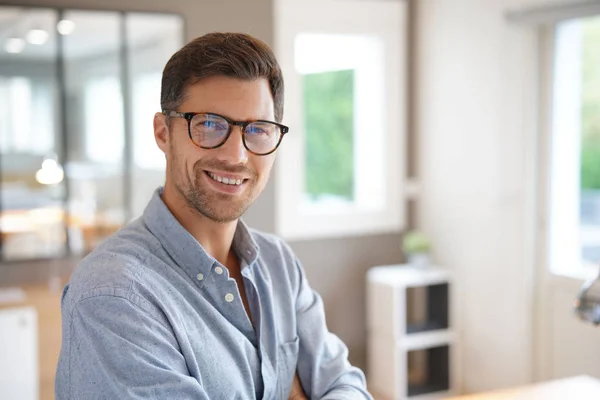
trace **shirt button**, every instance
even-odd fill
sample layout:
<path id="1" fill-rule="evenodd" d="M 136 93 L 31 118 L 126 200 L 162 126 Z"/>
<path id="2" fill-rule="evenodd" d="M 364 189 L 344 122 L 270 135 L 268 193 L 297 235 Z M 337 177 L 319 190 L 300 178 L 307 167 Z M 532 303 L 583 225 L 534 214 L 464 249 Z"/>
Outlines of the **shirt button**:
<path id="1" fill-rule="evenodd" d="M 225 296 L 225 298 L 226 302 L 231 303 L 234 299 L 234 295 L 231 293 L 227 293 Z"/>
<path id="2" fill-rule="evenodd" d="M 220 275 L 223 273 L 223 269 L 221 267 L 217 266 L 216 268 L 215 266 L 215 272 Z"/>
<path id="3" fill-rule="evenodd" d="M 204 277 L 202 273 L 198 273 L 197 275 L 197 279 L 200 281 L 201 281 L 205 278 Z"/>

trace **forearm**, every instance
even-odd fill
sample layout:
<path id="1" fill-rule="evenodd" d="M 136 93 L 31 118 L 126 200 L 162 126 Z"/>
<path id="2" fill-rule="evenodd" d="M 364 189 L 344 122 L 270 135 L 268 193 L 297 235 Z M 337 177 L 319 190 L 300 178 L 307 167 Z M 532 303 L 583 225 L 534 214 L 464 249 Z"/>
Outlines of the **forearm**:
<path id="1" fill-rule="evenodd" d="M 363 399 L 372 400 L 372 397 L 364 389 L 351 386 L 339 386 L 334 389 L 330 391 L 321 398 L 321 400 L 354 400 Z"/>

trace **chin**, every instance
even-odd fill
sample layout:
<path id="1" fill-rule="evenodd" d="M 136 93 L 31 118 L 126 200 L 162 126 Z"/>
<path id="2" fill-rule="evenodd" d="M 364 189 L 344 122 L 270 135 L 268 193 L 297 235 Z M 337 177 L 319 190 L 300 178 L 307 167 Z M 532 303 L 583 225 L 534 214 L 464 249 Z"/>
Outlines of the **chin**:
<path id="1" fill-rule="evenodd" d="M 210 199 L 213 200 L 202 204 L 195 204 L 194 206 L 199 213 L 211 220 L 220 223 L 227 223 L 235 221 L 242 217 L 242 216 L 246 211 L 251 203 L 246 205 L 246 202 L 242 202 L 245 204 L 226 204 L 229 203 L 233 203 L 222 199 Z M 213 207 L 210 205 L 219 204 L 219 207 Z"/>
<path id="2" fill-rule="evenodd" d="M 211 220 L 218 223 L 224 223 L 222 224 L 233 222 L 237 220 L 242 217 L 243 213 L 241 214 L 230 214 L 218 213 L 204 212 L 200 211 L 202 214 Z"/>

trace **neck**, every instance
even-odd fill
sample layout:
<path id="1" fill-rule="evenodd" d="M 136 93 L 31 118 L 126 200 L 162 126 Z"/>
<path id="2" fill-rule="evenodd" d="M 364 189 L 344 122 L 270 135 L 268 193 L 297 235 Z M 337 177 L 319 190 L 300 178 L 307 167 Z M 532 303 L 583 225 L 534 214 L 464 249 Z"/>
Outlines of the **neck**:
<path id="1" fill-rule="evenodd" d="M 190 205 L 176 189 L 170 185 L 166 183 L 161 197 L 166 206 L 178 221 L 202 246 L 206 252 L 212 256 L 223 265 L 228 267 L 231 262 L 230 254 L 232 254 L 232 244 L 238 221 L 237 220 L 224 223 L 217 222 L 210 219 L 203 215 Z"/>

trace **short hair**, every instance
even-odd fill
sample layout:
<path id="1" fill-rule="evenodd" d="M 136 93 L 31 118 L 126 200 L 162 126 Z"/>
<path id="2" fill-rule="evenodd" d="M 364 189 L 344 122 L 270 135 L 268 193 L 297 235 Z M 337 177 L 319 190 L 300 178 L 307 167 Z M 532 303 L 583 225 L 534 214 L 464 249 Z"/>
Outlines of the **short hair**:
<path id="1" fill-rule="evenodd" d="M 220 75 L 246 80 L 252 80 L 260 78 L 267 78 L 274 104 L 274 115 L 277 122 L 281 122 L 283 116 L 284 88 L 282 72 L 273 52 L 264 42 L 247 34 L 239 33 L 209 33 L 190 42 L 174 54 L 167 63 L 163 71 L 161 86 L 161 109 L 175 110 L 184 100 L 185 92 L 188 86 L 208 77 Z"/>

